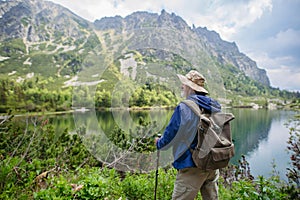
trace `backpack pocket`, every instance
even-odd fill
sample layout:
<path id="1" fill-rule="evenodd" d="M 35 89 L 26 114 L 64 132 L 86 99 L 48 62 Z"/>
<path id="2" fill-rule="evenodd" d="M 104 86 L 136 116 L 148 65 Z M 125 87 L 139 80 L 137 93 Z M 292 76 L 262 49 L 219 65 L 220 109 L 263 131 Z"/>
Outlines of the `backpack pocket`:
<path id="1" fill-rule="evenodd" d="M 199 158 L 199 151 L 198 149 L 192 150 L 192 157 L 195 164 L 198 168 L 205 170 L 213 170 L 223 168 L 227 166 L 229 162 L 231 157 L 233 157 L 235 153 L 234 148 L 234 144 L 229 145 L 231 146 L 226 147 L 212 148 L 210 152 L 204 157 L 203 158 Z"/>
<path id="2" fill-rule="evenodd" d="M 212 157 L 215 162 L 219 162 L 220 161 L 229 159 L 234 156 L 234 144 L 231 144 L 231 145 L 227 147 L 217 148 L 212 148 L 211 151 Z"/>

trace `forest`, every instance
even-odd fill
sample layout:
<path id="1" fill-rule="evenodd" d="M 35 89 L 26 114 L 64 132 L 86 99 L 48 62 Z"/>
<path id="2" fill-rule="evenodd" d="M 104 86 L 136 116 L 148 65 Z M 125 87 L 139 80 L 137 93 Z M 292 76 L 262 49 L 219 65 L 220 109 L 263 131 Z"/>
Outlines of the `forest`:
<path id="1" fill-rule="evenodd" d="M 98 85 L 94 94 L 90 91 L 88 86 L 81 87 L 79 92 L 74 93 L 72 87 L 59 88 L 54 85 L 62 81 L 60 79 L 37 77 L 19 82 L 7 78 L 0 80 L 0 96 L 1 98 L 0 113 L 6 113 L 13 110 L 15 113 L 34 112 L 49 112 L 72 111 L 73 101 L 84 96 L 86 99 L 86 105 L 92 105 L 99 109 L 114 107 L 123 103 L 121 102 L 128 102 L 128 108 L 139 107 L 141 108 L 154 106 L 169 107 L 174 107 L 180 101 L 179 97 L 162 83 L 158 83 L 147 81 L 143 84 L 138 85 L 131 89 L 131 96 L 124 97 L 125 90 L 119 89 L 120 93 L 112 94 L 114 83 L 117 79 L 114 74 L 112 78 L 108 78 L 111 82 L 105 82 Z M 233 78 L 224 74 L 224 85 L 228 92 L 226 96 L 228 106 L 246 106 L 253 102 L 266 108 L 269 103 L 273 101 L 280 107 L 299 108 L 299 92 L 291 92 L 274 88 L 268 87 L 251 80 L 245 76 L 237 76 Z M 131 86 L 129 79 L 127 83 Z M 82 103 L 80 106 L 85 107 Z M 129 90 L 127 86 L 126 90 Z"/>

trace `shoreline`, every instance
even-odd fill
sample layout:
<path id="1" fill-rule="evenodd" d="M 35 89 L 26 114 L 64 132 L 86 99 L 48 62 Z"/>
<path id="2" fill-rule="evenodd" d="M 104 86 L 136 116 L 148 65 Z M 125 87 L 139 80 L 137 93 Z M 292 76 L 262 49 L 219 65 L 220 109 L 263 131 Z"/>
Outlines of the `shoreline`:
<path id="1" fill-rule="evenodd" d="M 157 110 L 161 109 L 166 110 L 170 110 L 175 108 L 176 107 L 168 106 L 155 106 L 153 107 L 131 107 L 126 108 L 122 107 L 106 108 L 102 107 L 96 108 L 84 108 L 86 107 L 71 109 L 72 110 L 60 111 L 50 111 L 32 112 L 16 113 L 8 115 L 6 114 L 8 113 L 0 113 L 0 120 L 6 119 L 9 116 L 19 117 L 30 116 L 39 116 L 54 115 L 65 114 L 79 112 L 85 113 L 83 112 L 89 112 L 94 109 L 96 111 L 108 111 L 119 110 L 140 111 Z M 223 109 L 253 109 L 258 110 L 258 109 L 279 110 L 299 110 L 288 107 L 280 106 L 282 107 L 274 107 L 270 108 L 266 107 L 257 107 L 246 105 L 242 105 L 238 106 L 223 106 Z"/>

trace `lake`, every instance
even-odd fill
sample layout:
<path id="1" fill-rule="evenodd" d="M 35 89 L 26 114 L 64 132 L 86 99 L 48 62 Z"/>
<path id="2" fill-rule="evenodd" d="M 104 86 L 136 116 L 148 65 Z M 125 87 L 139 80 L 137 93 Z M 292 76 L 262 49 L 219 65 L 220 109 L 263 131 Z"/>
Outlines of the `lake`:
<path id="1" fill-rule="evenodd" d="M 242 154 L 246 156 L 246 159 L 250 165 L 251 172 L 256 178 L 259 174 L 268 177 L 271 175 L 273 163 L 276 165 L 275 170 L 279 172 L 281 179 L 286 180 L 286 169 L 289 165 L 290 160 L 287 151 L 287 143 L 289 136 L 289 130 L 286 124 L 296 113 L 292 111 L 276 110 L 267 110 L 261 109 L 257 110 L 249 109 L 235 109 L 231 111 L 237 117 L 232 123 L 233 138 L 235 139 L 236 154 L 233 160 L 235 162 Z"/>
<path id="2" fill-rule="evenodd" d="M 231 125 L 235 147 L 235 155 L 231 161 L 236 164 L 242 155 L 246 155 L 246 160 L 250 163 L 251 174 L 255 176 L 262 175 L 268 178 L 273 170 L 272 166 L 275 162 L 276 169 L 283 180 L 287 180 L 286 175 L 286 169 L 289 165 L 289 156 L 286 150 L 289 131 L 285 124 L 290 119 L 296 114 L 294 111 L 279 110 L 251 109 L 241 109 L 227 109 L 226 112 L 231 112 L 236 116 Z M 97 112 L 93 111 L 54 115 L 50 116 L 50 120 L 58 132 L 68 127 L 70 133 L 74 134 L 76 130 L 84 125 L 87 131 L 88 139 L 84 141 L 92 153 L 101 160 L 105 159 L 109 162 L 108 156 L 116 157 L 116 154 L 112 155 L 105 155 L 110 151 L 102 149 L 107 149 L 106 145 L 110 142 L 106 137 L 101 137 L 96 139 L 91 135 L 96 134 L 103 133 L 107 136 L 111 132 L 117 127 L 124 131 L 134 135 L 141 131 L 138 127 L 140 121 L 155 122 L 155 126 L 150 128 L 143 130 L 145 134 L 156 132 L 162 133 L 174 110 L 169 110 L 151 109 L 153 110 L 142 111 L 116 110 L 112 112 L 104 111 Z M 144 157 L 137 159 L 132 159 L 131 162 L 141 162 L 140 166 L 144 165 L 148 166 L 151 161 Z M 171 160 L 162 156 L 160 160 Z M 155 157 L 157 154 L 149 155 Z M 93 141 L 93 145 L 90 145 L 91 141 Z M 124 155 L 121 151 L 119 155 Z"/>

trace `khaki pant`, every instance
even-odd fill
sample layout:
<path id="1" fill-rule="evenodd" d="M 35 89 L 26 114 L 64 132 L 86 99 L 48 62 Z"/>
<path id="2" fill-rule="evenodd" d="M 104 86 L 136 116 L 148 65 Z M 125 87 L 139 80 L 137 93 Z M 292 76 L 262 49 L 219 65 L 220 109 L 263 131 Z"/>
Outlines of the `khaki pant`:
<path id="1" fill-rule="evenodd" d="M 172 196 L 172 200 L 194 200 L 200 190 L 202 197 L 203 200 L 217 200 L 218 198 L 218 188 L 217 181 L 219 177 L 219 170 L 201 170 L 198 168 L 186 168 L 178 171 L 178 172 L 174 186 L 174 188 Z"/>

